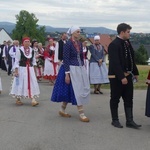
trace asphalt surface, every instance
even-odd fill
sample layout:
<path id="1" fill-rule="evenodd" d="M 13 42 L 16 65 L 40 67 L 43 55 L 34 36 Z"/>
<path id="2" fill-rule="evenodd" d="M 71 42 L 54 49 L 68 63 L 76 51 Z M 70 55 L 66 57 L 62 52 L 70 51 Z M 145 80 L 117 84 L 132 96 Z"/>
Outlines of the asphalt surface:
<path id="1" fill-rule="evenodd" d="M 121 99 L 119 110 L 119 114 L 120 122 L 124 125 L 123 129 L 114 128 L 111 124 L 111 120 L 109 107 L 110 91 L 102 89 L 104 93 L 103 95 L 94 95 L 91 89 L 91 103 L 84 107 L 85 113 L 90 119 L 90 123 L 84 123 L 80 121 L 76 106 L 68 105 L 67 112 L 73 116 L 70 118 L 63 118 L 58 115 L 58 112 L 60 107 L 60 103 L 54 103 L 49 101 L 53 86 L 52 88 L 47 81 L 42 81 L 39 83 L 41 94 L 38 100 L 40 104 L 36 107 L 32 107 L 30 103 L 31 101 L 27 99 L 23 100 L 24 104 L 23 106 L 15 106 L 15 100 L 9 94 L 10 87 L 11 83 L 11 76 L 7 76 L 6 73 L 1 71 L 1 75 L 3 87 L 2 95 L 1 93 L 0 98 L 0 150 L 150 150 L 150 119 L 144 116 L 145 110 L 145 104 L 146 90 L 135 90 L 134 99 L 134 118 L 135 122 L 142 124 L 142 128 L 137 130 L 128 128 L 125 127 L 125 118 L 122 99 Z"/>

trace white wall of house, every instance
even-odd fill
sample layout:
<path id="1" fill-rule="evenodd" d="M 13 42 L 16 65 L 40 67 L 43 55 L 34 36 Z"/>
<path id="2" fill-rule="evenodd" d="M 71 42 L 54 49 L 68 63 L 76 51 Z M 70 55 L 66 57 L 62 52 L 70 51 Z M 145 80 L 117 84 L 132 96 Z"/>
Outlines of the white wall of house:
<path id="1" fill-rule="evenodd" d="M 0 44 L 3 44 L 3 41 L 8 41 L 9 39 L 12 43 L 14 41 L 12 39 L 4 29 L 1 29 L 0 32 Z"/>

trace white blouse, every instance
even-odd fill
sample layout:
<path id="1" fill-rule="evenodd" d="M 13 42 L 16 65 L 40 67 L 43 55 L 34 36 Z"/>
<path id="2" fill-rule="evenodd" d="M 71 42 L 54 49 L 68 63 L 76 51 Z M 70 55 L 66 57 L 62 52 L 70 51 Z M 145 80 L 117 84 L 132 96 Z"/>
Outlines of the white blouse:
<path id="1" fill-rule="evenodd" d="M 14 68 L 19 68 L 19 62 L 21 58 L 21 55 L 20 50 L 23 52 L 24 56 L 29 59 L 30 58 L 32 57 L 32 52 L 33 50 L 30 46 L 29 49 L 30 47 L 30 52 L 28 56 L 26 55 L 24 51 L 24 47 L 23 46 L 20 48 L 21 49 L 17 51 L 16 52 L 15 61 Z M 36 63 L 35 54 L 34 54 L 32 62 L 32 65 L 34 66 L 38 65 Z"/>

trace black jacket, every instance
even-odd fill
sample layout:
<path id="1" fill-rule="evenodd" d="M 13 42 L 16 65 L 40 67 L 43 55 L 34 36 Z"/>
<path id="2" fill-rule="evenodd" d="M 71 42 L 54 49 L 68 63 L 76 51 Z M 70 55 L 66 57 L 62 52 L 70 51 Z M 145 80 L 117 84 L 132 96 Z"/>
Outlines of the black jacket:
<path id="1" fill-rule="evenodd" d="M 62 61 L 63 59 L 63 48 L 64 44 L 63 40 L 59 40 L 58 43 L 59 43 L 58 54 L 58 59 Z"/>
<path id="2" fill-rule="evenodd" d="M 108 74 L 110 75 L 114 75 L 120 80 L 124 78 L 125 78 L 125 77 L 124 73 L 128 71 L 126 68 L 127 68 L 127 61 L 129 62 L 130 60 L 125 57 L 126 52 L 124 46 L 125 41 L 121 39 L 118 36 L 116 39 L 111 42 L 108 48 L 109 62 L 109 70 Z M 135 75 L 139 75 L 139 73 L 134 60 L 134 51 L 131 44 L 129 40 L 126 41 L 128 41 L 131 54 L 131 55 L 133 62 L 133 68 L 132 73 Z"/>

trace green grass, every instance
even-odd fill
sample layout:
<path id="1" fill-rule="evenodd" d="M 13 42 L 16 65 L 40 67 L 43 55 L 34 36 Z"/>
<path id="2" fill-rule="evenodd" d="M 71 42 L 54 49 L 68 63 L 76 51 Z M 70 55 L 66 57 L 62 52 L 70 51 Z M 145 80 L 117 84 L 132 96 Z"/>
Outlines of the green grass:
<path id="1" fill-rule="evenodd" d="M 150 69 L 150 66 L 146 65 L 148 66 L 144 65 L 138 65 L 137 68 L 138 66 L 139 73 L 139 77 L 138 82 L 134 84 L 135 89 L 147 89 L 147 86 L 146 81 L 148 73 Z"/>
<path id="2" fill-rule="evenodd" d="M 147 89 L 147 86 L 146 81 L 148 73 L 150 69 L 150 66 L 146 65 L 137 65 L 139 72 L 139 77 L 138 82 L 134 83 L 134 89 L 141 89 L 142 90 Z M 102 87 L 104 89 L 109 89 L 110 88 L 109 84 L 103 84 Z"/>

